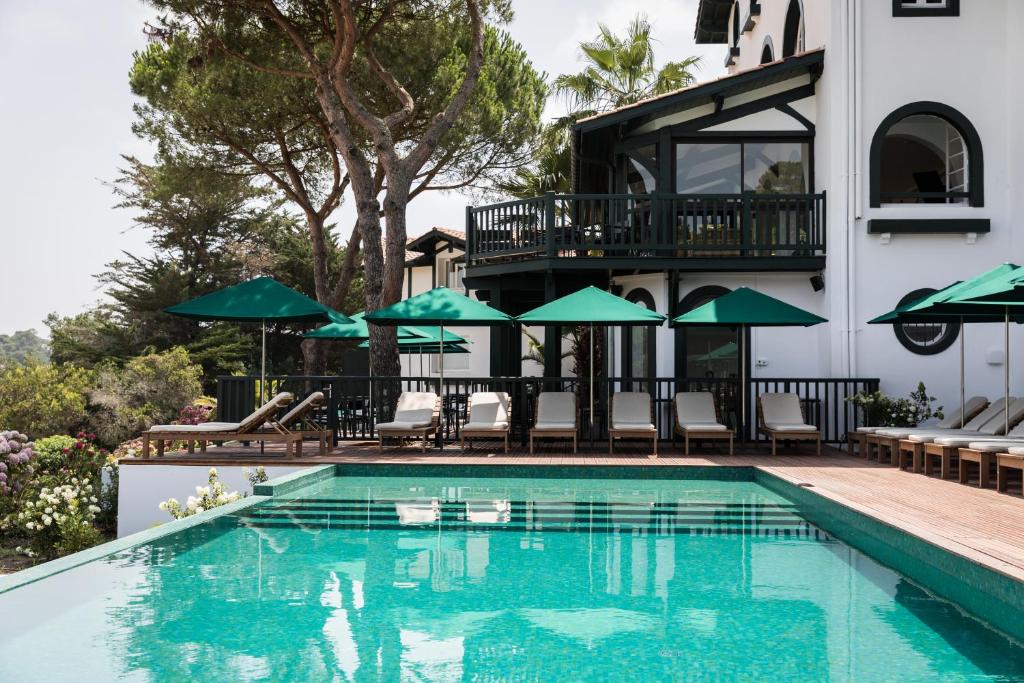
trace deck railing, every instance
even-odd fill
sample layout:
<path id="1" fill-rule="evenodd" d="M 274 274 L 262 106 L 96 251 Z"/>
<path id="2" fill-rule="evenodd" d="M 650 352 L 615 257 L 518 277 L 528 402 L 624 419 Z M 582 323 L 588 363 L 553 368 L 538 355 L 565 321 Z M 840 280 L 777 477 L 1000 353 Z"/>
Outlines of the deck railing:
<path id="1" fill-rule="evenodd" d="M 748 192 L 737 194 L 547 194 L 541 197 L 511 201 L 466 209 L 469 264 L 506 261 L 536 257 L 672 257 L 731 256 L 750 257 L 817 256 L 825 255 L 825 194 L 762 194 Z"/>
<path id="2" fill-rule="evenodd" d="M 571 391 L 577 394 L 582 440 L 606 439 L 608 395 L 621 391 L 647 391 L 653 396 L 656 422 L 661 439 L 673 439 L 672 396 L 681 391 L 709 391 L 714 395 L 721 419 L 747 440 L 761 440 L 756 431 L 756 400 L 761 393 L 789 392 L 798 394 L 803 401 L 807 420 L 821 429 L 825 443 L 843 443 L 847 431 L 863 425 L 863 415 L 846 398 L 862 391 L 876 391 L 880 380 L 871 378 L 755 378 L 748 381 L 746 421 L 743 425 L 738 379 L 674 378 L 596 378 L 592 429 L 587 379 L 530 377 L 488 378 L 445 378 L 441 439 L 455 440 L 467 418 L 467 397 L 474 391 L 506 391 L 511 397 L 512 438 L 524 444 L 535 416 L 537 396 L 543 391 Z M 299 401 L 313 391 L 323 391 L 329 399 L 317 419 L 333 433 L 335 441 L 373 439 L 377 422 L 389 420 L 400 391 L 438 391 L 437 377 L 402 377 L 268 376 L 267 396 L 280 391 L 291 391 Z M 218 378 L 218 420 L 238 422 L 256 408 L 259 392 L 259 377 L 227 376 Z"/>

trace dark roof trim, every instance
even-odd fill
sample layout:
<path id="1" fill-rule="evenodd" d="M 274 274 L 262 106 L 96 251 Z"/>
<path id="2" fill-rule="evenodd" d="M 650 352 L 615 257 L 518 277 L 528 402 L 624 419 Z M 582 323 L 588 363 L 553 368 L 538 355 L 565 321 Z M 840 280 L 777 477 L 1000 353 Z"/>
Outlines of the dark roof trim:
<path id="1" fill-rule="evenodd" d="M 728 42 L 728 25 L 734 0 L 700 0 L 697 11 L 697 17 L 694 36 L 696 44 L 720 44 Z"/>
<path id="2" fill-rule="evenodd" d="M 711 103 L 717 99 L 736 95 L 779 82 L 807 73 L 815 80 L 820 75 L 824 59 L 824 49 L 820 48 L 749 69 L 702 84 L 692 86 L 605 113 L 584 119 L 573 125 L 576 130 L 586 132 L 669 111 L 680 111 Z"/>
<path id="3" fill-rule="evenodd" d="M 431 230 L 409 241 L 406 246 L 406 250 L 427 253 L 433 248 L 436 243 L 441 241 L 451 243 L 456 247 L 463 250 L 465 249 L 465 237 L 457 235 L 447 231 L 441 230 L 433 227 Z"/>

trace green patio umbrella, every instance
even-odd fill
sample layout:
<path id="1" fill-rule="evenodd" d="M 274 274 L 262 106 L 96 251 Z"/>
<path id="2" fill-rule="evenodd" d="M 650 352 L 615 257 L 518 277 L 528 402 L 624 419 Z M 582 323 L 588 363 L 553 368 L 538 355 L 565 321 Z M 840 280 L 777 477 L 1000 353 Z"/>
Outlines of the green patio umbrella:
<path id="1" fill-rule="evenodd" d="M 589 339 L 590 351 L 590 379 L 589 383 L 590 413 L 590 426 L 592 431 L 594 424 L 594 402 L 593 329 L 594 325 L 641 326 L 659 326 L 666 320 L 666 316 L 629 301 L 593 286 L 589 286 L 550 302 L 516 317 L 517 322 L 530 325 L 588 325 L 590 329 Z"/>
<path id="2" fill-rule="evenodd" d="M 365 312 L 360 312 L 350 316 L 351 323 L 330 323 L 305 334 L 305 338 L 332 339 L 341 339 L 364 340 L 369 338 L 368 323 L 364 320 Z M 431 338 L 430 333 L 414 328 L 400 326 L 397 331 L 398 339 L 409 338 Z"/>
<path id="3" fill-rule="evenodd" d="M 971 305 L 954 308 L 948 304 L 966 292 L 980 291 L 1004 281 L 1019 269 L 1014 264 L 1003 264 L 966 281 L 958 281 L 937 291 L 901 306 L 869 321 L 868 324 L 939 323 L 955 323 L 960 325 L 960 393 L 961 415 L 965 407 L 965 323 L 1003 322 L 1008 333 L 1008 322 L 1004 311 L 996 308 L 990 309 Z M 1008 398 L 1008 374 L 1003 388 Z M 1008 334 L 1006 344 L 1007 363 L 1008 367 Z"/>
<path id="4" fill-rule="evenodd" d="M 396 326 L 406 324 L 417 324 L 439 326 L 437 345 L 440 356 L 439 393 L 444 396 L 444 325 L 480 326 L 511 325 L 514 321 L 510 316 L 487 305 L 446 287 L 438 287 L 366 315 L 365 320 L 373 325 Z"/>
<path id="5" fill-rule="evenodd" d="M 675 325 L 734 327 L 741 330 L 752 327 L 812 326 L 828 321 L 822 317 L 746 287 L 741 287 L 673 319 Z M 741 424 L 746 425 L 747 392 L 745 372 L 745 365 L 741 360 L 740 364 L 741 414 Z"/>
<path id="6" fill-rule="evenodd" d="M 997 315 L 1004 324 L 1004 398 L 1008 403 L 1010 378 L 1009 355 L 1009 324 L 1011 319 L 1024 313 L 1024 296 L 1018 285 L 1024 275 L 1024 269 L 1013 263 L 1005 263 L 962 283 L 933 304 L 936 311 L 944 313 L 959 313 L 967 316 L 980 317 Z M 1004 430 L 1009 432 L 1009 409 L 1004 414 L 1005 419 Z M 1014 322 L 1020 322 L 1019 316 Z"/>
<path id="7" fill-rule="evenodd" d="M 271 277 L 263 276 L 201 296 L 165 309 L 167 313 L 191 319 L 245 322 L 260 322 L 262 329 L 261 367 L 261 404 L 265 401 L 266 353 L 266 322 L 311 322 L 322 321 L 345 324 L 353 322 L 350 318 L 280 283 Z"/>

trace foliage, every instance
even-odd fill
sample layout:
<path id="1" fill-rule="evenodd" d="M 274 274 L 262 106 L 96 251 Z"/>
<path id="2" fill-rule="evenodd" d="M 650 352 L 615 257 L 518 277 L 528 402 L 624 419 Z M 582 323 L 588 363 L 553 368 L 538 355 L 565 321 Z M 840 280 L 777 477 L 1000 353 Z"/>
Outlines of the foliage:
<path id="1" fill-rule="evenodd" d="M 0 431 L 0 523 L 4 522 L 7 515 L 14 512 L 23 493 L 30 486 L 35 470 L 35 462 L 38 458 L 33 445 L 25 434 L 13 431 Z"/>
<path id="2" fill-rule="evenodd" d="M 68 453 L 75 445 L 78 439 L 68 435 L 58 434 L 35 440 L 34 449 L 38 457 L 39 470 L 46 472 L 57 472 L 66 462 Z"/>
<path id="3" fill-rule="evenodd" d="M 196 486 L 196 496 L 189 496 L 184 507 L 175 498 L 171 498 L 159 504 L 159 509 L 166 511 L 175 519 L 180 519 L 194 515 L 216 507 L 222 506 L 241 499 L 242 495 L 237 492 L 228 493 L 224 484 L 219 479 L 216 468 L 210 468 L 208 475 L 208 486 Z"/>
<path id="4" fill-rule="evenodd" d="M 48 558 L 69 554 L 95 545 L 103 539 L 94 525 L 97 513 L 101 511 L 90 480 L 73 478 L 70 482 L 53 488 L 43 487 L 39 492 L 38 498 L 27 502 L 17 517 L 18 527 L 27 533 L 29 545 L 21 550 L 30 556 Z"/>
<path id="5" fill-rule="evenodd" d="M 195 403 L 184 407 L 179 412 L 177 423 L 184 425 L 198 425 L 210 421 L 214 411 L 214 406 Z"/>
<path id="6" fill-rule="evenodd" d="M 258 484 L 263 483 L 269 480 L 269 478 L 263 466 L 257 466 L 254 471 L 251 471 L 247 468 L 243 468 L 243 472 L 247 478 L 252 489 L 254 489 Z"/>
<path id="7" fill-rule="evenodd" d="M 101 442 L 107 444 L 118 444 L 155 424 L 165 424 L 175 420 L 183 406 L 191 405 L 201 394 L 201 368 L 193 363 L 187 351 L 180 346 L 167 351 L 148 354 L 131 359 L 122 369 L 112 364 L 99 368 L 97 386 L 90 396 L 97 409 L 92 421 Z"/>
<path id="8" fill-rule="evenodd" d="M 30 359 L 46 363 L 49 359 L 49 352 L 47 342 L 38 336 L 34 330 L 17 331 L 10 335 L 0 334 L 0 365 L 12 363 L 23 363 Z"/>
<path id="9" fill-rule="evenodd" d="M 87 418 L 87 393 L 93 382 L 93 376 L 90 371 L 71 365 L 44 364 L 31 360 L 27 363 L 0 369 L 0 424 L 15 425 L 31 438 L 52 434 L 74 432 Z"/>
<path id="10" fill-rule="evenodd" d="M 638 15 L 629 24 L 624 36 L 616 35 L 605 24 L 599 24 L 599 34 L 594 40 L 581 43 L 580 47 L 585 67 L 579 73 L 559 75 L 554 82 L 555 91 L 569 99 L 571 108 L 577 118 L 616 108 L 690 85 L 694 81 L 693 70 L 699 66 L 700 57 L 690 57 L 680 61 L 666 63 L 659 68 L 655 67 L 654 46 L 651 23 L 644 16 Z"/>
<path id="11" fill-rule="evenodd" d="M 571 191 L 571 149 L 569 127 L 577 120 L 687 86 L 695 82 L 694 70 L 700 67 L 700 57 L 691 57 L 656 67 L 651 23 L 644 16 L 638 14 L 628 26 L 624 37 L 614 33 L 606 26 L 599 23 L 599 34 L 594 40 L 581 43 L 580 48 L 585 66 L 581 72 L 560 75 L 553 80 L 553 91 L 566 99 L 569 109 L 567 114 L 545 127 L 538 150 L 532 163 L 517 170 L 513 178 L 503 184 L 501 189 L 517 197 L 535 197 L 549 191 L 564 193 Z"/>
<path id="12" fill-rule="evenodd" d="M 929 396 L 923 382 L 919 382 L 917 388 L 905 398 L 893 398 L 879 391 L 871 392 L 860 392 L 845 399 L 864 410 L 865 425 L 869 426 L 892 427 L 914 427 L 931 418 L 943 419 L 942 406 L 935 408 L 931 407 L 936 397 Z"/>
<path id="13" fill-rule="evenodd" d="M 545 367 L 544 344 L 536 336 L 524 329 L 523 334 L 527 337 L 528 347 L 528 352 L 522 356 L 521 360 L 526 361 L 531 361 L 540 365 L 542 369 Z M 564 359 L 572 355 L 571 351 L 561 352 L 560 358 Z"/>

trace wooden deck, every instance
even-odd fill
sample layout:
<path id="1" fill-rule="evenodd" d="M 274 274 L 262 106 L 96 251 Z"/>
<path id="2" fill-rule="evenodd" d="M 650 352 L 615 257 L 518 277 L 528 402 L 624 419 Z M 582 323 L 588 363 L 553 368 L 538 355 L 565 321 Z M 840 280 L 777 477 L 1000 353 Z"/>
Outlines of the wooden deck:
<path id="1" fill-rule="evenodd" d="M 533 456 L 519 449 L 506 455 L 479 447 L 463 455 L 455 445 L 421 454 L 417 448 L 389 448 L 379 455 L 375 442 L 344 443 L 324 456 L 306 454 L 301 458 L 285 458 L 280 445 L 261 454 L 258 448 L 229 447 L 211 448 L 206 457 L 170 454 L 160 459 L 121 461 L 131 465 L 244 465 L 353 463 L 368 464 L 552 465 L 619 466 L 746 466 L 758 468 L 796 485 L 807 486 L 817 494 L 1024 582 L 1024 507 L 1019 480 L 1009 494 L 904 471 L 848 455 L 842 450 L 824 447 L 822 456 L 814 456 L 810 446 L 797 447 L 790 455 L 769 456 L 766 448 L 739 450 L 735 456 L 714 453 L 684 457 L 664 443 L 662 456 L 653 459 L 640 443 L 616 447 L 616 456 L 609 457 L 605 446 L 571 455 L 562 444 L 547 443 Z"/>

